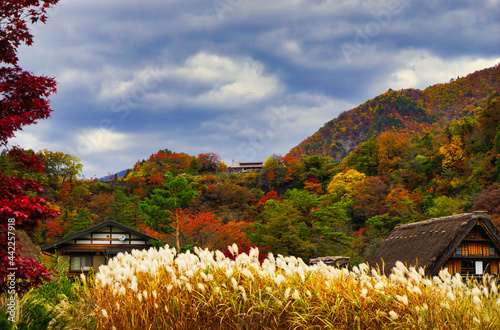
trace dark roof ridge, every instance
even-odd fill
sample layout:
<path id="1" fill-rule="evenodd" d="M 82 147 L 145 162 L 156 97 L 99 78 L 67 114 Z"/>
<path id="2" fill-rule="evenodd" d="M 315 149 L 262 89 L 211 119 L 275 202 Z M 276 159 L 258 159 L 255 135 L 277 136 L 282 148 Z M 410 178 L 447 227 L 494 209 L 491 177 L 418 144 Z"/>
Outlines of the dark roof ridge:
<path id="1" fill-rule="evenodd" d="M 475 213 L 461 213 L 463 214 L 459 214 L 448 216 L 436 218 L 432 218 L 427 220 L 405 224 L 396 227 L 402 229 L 407 228 L 418 227 L 430 224 L 436 224 L 434 223 L 444 222 L 466 218 L 470 216 Z"/>

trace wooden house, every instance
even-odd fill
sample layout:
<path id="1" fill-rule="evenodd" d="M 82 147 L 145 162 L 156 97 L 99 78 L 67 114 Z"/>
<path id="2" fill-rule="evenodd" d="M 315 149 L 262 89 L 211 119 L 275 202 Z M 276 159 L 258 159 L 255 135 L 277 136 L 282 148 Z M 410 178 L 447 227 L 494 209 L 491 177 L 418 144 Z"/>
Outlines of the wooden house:
<path id="1" fill-rule="evenodd" d="M 233 172 L 242 172 L 255 171 L 259 171 L 262 169 L 264 162 L 234 162 L 233 164 L 229 166 L 229 170 Z"/>
<path id="2" fill-rule="evenodd" d="M 426 275 L 433 276 L 446 267 L 451 274 L 459 273 L 463 276 L 480 277 L 486 273 L 500 275 L 500 232 L 492 223 L 486 212 L 480 212 L 468 213 L 432 219 L 424 221 L 402 225 L 395 228 L 374 254 L 369 261 L 370 266 L 379 265 L 380 269 L 389 272 L 394 267 L 396 262 L 400 261 L 409 266 L 424 267 Z"/>
<path id="3" fill-rule="evenodd" d="M 150 240 L 157 240 L 152 237 L 128 227 L 113 220 L 109 220 L 85 230 L 77 232 L 67 237 L 50 244 L 44 246 L 40 249 L 45 253 L 56 254 L 69 264 L 68 276 L 73 276 L 79 274 L 88 272 L 92 269 L 97 271 L 100 265 L 107 264 L 107 260 L 115 256 L 121 252 L 130 252 L 135 249 L 147 249 L 153 246 Z"/>

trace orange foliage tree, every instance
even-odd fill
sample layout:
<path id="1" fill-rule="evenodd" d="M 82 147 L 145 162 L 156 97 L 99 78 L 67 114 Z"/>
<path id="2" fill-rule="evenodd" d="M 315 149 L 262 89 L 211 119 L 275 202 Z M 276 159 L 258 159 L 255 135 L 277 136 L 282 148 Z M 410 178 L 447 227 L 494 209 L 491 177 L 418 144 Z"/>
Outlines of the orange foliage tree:
<path id="1" fill-rule="evenodd" d="M 219 166 L 221 162 L 220 158 L 217 154 L 211 153 L 207 153 L 203 154 L 199 154 L 196 160 L 199 173 L 215 173 Z"/>
<path id="2" fill-rule="evenodd" d="M 233 243 L 242 242 L 249 243 L 246 237 L 245 231 L 250 229 L 251 225 L 247 222 L 241 221 L 233 221 L 223 224 L 221 220 L 216 218 L 215 214 L 211 212 L 204 212 L 196 214 L 192 213 L 187 210 L 183 210 L 179 217 L 180 221 L 179 226 L 186 244 L 192 244 L 204 248 L 208 248 L 212 250 L 222 250 Z"/>
<path id="3" fill-rule="evenodd" d="M 153 230 L 144 224 L 142 222 L 139 226 L 139 230 L 144 233 L 160 241 L 165 243 L 169 241 L 170 237 L 170 235 L 169 234 L 161 233 L 157 231 Z"/>
<path id="4" fill-rule="evenodd" d="M 321 181 L 313 177 L 309 177 L 304 184 L 304 189 L 308 191 L 317 195 L 319 195 L 323 194 L 323 191 Z"/>
<path id="5" fill-rule="evenodd" d="M 408 135 L 404 133 L 397 133 L 393 131 L 386 131 L 381 134 L 377 140 L 378 158 L 378 174 L 387 178 L 389 173 L 398 168 L 402 164 L 404 155 L 409 148 L 410 144 Z"/>
<path id="6" fill-rule="evenodd" d="M 401 186 L 397 186 L 397 187 L 391 190 L 385 199 L 385 203 L 388 209 L 389 215 L 399 217 L 405 221 L 416 220 L 419 216 L 417 208 L 424 198 L 418 193 L 410 193 L 408 190 Z"/>

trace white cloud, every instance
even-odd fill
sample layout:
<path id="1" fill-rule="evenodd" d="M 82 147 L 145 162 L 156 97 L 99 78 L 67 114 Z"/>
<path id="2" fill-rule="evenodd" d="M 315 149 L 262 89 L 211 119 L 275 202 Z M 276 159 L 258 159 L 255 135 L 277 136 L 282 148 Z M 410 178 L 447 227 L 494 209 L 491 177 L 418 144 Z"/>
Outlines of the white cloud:
<path id="1" fill-rule="evenodd" d="M 63 147 L 63 143 L 60 141 L 51 141 L 51 134 L 54 130 L 54 125 L 52 119 L 45 120 L 37 121 L 36 125 L 32 125 L 24 127 L 22 131 L 17 131 L 14 138 L 9 139 L 9 145 L 18 145 L 25 149 L 31 149 L 35 151 L 46 149 L 53 151 L 62 151 Z"/>
<path id="2" fill-rule="evenodd" d="M 86 128 L 73 133 L 63 145 L 61 151 L 74 155 L 81 158 L 84 169 L 84 174 L 86 177 L 93 176 L 103 176 L 109 172 L 113 173 L 127 168 L 131 168 L 139 158 L 148 158 L 152 153 L 157 151 L 166 147 L 163 143 L 161 133 L 152 132 L 154 133 L 121 132 L 102 127 L 104 128 Z"/>
<path id="3" fill-rule="evenodd" d="M 77 145 L 82 147 L 82 150 L 88 149 L 88 153 L 103 153 L 114 150 L 119 149 L 125 150 L 136 145 L 137 141 L 132 134 L 126 134 L 109 130 L 109 129 L 102 128 L 100 129 L 82 130 L 76 139 Z"/>
<path id="4" fill-rule="evenodd" d="M 242 106 L 265 99 L 278 93 L 281 89 L 280 82 L 276 76 L 265 74 L 263 65 L 249 58 L 234 58 L 201 52 L 186 59 L 182 66 L 176 66 L 169 64 L 155 68 L 149 67 L 126 73 L 127 77 L 118 77 L 113 77 L 113 80 L 104 82 L 100 95 L 101 99 L 108 101 L 118 98 L 149 102 L 151 107 L 156 108 L 174 107 L 181 104 L 199 107 L 208 107 L 222 109 L 237 106 Z M 175 86 L 175 90 L 170 90 L 166 86 Z"/>
<path id="5" fill-rule="evenodd" d="M 36 131 L 32 131 L 27 129 L 17 133 L 15 137 L 9 140 L 9 145 L 18 145 L 25 149 L 33 149 L 34 151 L 38 151 L 44 149 L 49 149 L 47 145 L 49 144 L 39 138 L 44 135 Z M 54 150 L 51 147 L 50 150 Z"/>
<path id="6" fill-rule="evenodd" d="M 202 106 L 207 103 L 216 106 L 234 106 L 238 104 L 262 100 L 278 92 L 280 88 L 278 79 L 273 76 L 265 76 L 263 65 L 249 58 L 235 59 L 202 52 L 187 59 L 184 67 L 178 69 L 174 74 L 181 79 L 185 79 L 193 81 L 201 81 L 213 86 L 209 91 L 198 96 L 195 102 Z"/>
<path id="7" fill-rule="evenodd" d="M 426 51 L 420 50 L 401 51 L 396 58 L 396 61 L 400 63 L 400 68 L 389 77 L 385 83 L 386 88 L 400 89 L 403 88 L 414 88 L 423 89 L 431 85 L 448 82 L 453 78 L 454 79 L 458 76 L 462 77 L 466 75 L 500 63 L 500 57 L 492 58 L 475 58 L 470 56 L 466 56 L 448 59 L 435 56 Z"/>
<path id="8" fill-rule="evenodd" d="M 117 132 L 107 128 L 89 128 L 81 129 L 76 132 L 70 132 L 64 139 L 58 140 L 46 139 L 41 139 L 41 137 L 50 136 L 49 132 L 53 129 L 47 121 L 42 121 L 35 126 L 31 126 L 17 133 L 16 137 L 10 140 L 10 145 L 18 144 L 25 149 L 32 149 L 36 151 L 46 149 L 53 151 L 60 151 L 71 154 L 80 158 L 83 160 L 94 157 L 106 157 L 111 153 L 121 152 L 122 153 L 128 150 L 140 148 L 147 144 L 149 141 L 158 139 L 158 134 L 141 134 Z"/>
<path id="9" fill-rule="evenodd" d="M 285 52 L 296 54 L 301 54 L 302 51 L 300 46 L 299 45 L 296 41 L 288 40 L 282 42 L 282 47 Z"/>

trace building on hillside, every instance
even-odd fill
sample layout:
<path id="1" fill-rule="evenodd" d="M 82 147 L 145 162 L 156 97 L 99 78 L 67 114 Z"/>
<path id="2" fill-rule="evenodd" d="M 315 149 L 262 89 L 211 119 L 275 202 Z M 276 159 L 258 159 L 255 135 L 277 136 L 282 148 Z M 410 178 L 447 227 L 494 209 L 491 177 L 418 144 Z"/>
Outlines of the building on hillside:
<path id="1" fill-rule="evenodd" d="M 243 172 L 254 171 L 258 171 L 262 170 L 262 169 L 264 162 L 233 162 L 233 164 L 229 167 L 229 171 L 234 172 Z"/>
<path id="2" fill-rule="evenodd" d="M 147 249 L 152 247 L 151 240 L 158 241 L 157 239 L 112 220 L 108 220 L 91 228 L 77 232 L 67 237 L 50 244 L 46 245 L 41 248 L 42 252 L 53 255 L 56 254 L 69 264 L 68 276 L 72 276 L 88 272 L 93 269 L 97 271 L 100 265 L 107 264 L 107 261 L 121 252 L 130 252 L 135 249 Z"/>
<path id="3" fill-rule="evenodd" d="M 486 273 L 500 275 L 500 232 L 491 221 L 490 217 L 482 211 L 468 213 L 432 219 L 424 221 L 402 225 L 395 228 L 370 259 L 369 264 L 373 267 L 377 265 L 388 274 L 398 260 L 408 266 L 424 267 L 426 275 L 433 276 L 445 267 L 451 274 L 459 273 L 463 276 L 474 277 L 481 277 Z"/>

